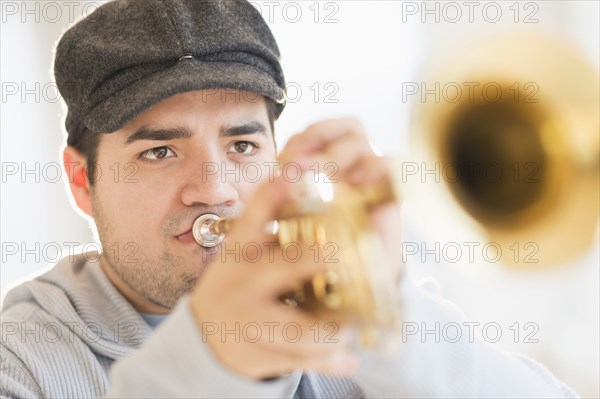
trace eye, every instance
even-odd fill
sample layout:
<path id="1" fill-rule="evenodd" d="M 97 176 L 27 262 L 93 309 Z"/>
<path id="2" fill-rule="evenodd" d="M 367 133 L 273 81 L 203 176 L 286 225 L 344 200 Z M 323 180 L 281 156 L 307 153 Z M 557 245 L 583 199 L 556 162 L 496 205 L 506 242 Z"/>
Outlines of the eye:
<path id="1" fill-rule="evenodd" d="M 250 155 L 254 153 L 258 149 L 257 145 L 251 142 L 247 141 L 238 141 L 233 143 L 230 147 L 230 151 L 238 154 L 245 155 Z"/>
<path id="2" fill-rule="evenodd" d="M 160 160 L 171 157 L 175 155 L 173 151 L 169 148 L 165 146 L 161 146 L 163 147 L 158 147 L 147 150 L 140 154 L 140 158 L 147 160 L 154 161 Z"/>

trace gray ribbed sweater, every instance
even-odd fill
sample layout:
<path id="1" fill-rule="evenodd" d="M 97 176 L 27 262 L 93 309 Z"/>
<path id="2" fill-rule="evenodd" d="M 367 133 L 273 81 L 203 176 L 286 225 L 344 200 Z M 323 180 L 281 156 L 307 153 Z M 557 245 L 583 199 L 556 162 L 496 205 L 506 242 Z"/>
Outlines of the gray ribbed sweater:
<path id="1" fill-rule="evenodd" d="M 119 397 L 340 397 L 399 397 L 403 396 L 440 397 L 575 397 L 574 393 L 538 364 L 528 359 L 504 353 L 485 343 L 462 341 L 452 343 L 411 341 L 403 343 L 400 351 L 392 355 L 360 351 L 361 367 L 353 378 L 329 377 L 307 373 L 302 377 L 301 369 L 269 382 L 257 382 L 240 377 L 219 364 L 202 341 L 191 316 L 187 299 L 183 300 L 170 317 L 153 332 L 151 328 L 111 284 L 96 262 L 86 261 L 81 255 L 72 259 L 64 259 L 47 273 L 8 292 L 3 305 L 0 370 L 1 374 L 0 397 L 14 398 L 29 397 L 83 398 L 104 396 Z M 460 321 L 462 316 L 452 306 L 408 282 L 403 289 L 404 314 L 407 320 L 419 323 Z"/>

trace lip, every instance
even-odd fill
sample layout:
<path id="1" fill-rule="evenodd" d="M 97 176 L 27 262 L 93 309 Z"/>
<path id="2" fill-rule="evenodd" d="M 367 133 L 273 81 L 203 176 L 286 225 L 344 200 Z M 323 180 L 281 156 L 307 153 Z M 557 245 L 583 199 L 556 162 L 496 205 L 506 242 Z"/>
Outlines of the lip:
<path id="1" fill-rule="evenodd" d="M 191 227 L 188 231 L 177 236 L 176 237 L 179 241 L 185 244 L 192 244 L 190 243 L 196 244 L 192 231 Z"/>
<path id="2" fill-rule="evenodd" d="M 201 216 L 205 215 L 209 213 L 220 216 L 220 213 L 214 212 L 206 212 L 196 216 L 191 222 L 188 226 L 184 232 L 174 236 L 178 241 L 185 244 L 190 244 L 199 245 L 195 239 L 193 233 L 194 224 L 198 219 Z"/>

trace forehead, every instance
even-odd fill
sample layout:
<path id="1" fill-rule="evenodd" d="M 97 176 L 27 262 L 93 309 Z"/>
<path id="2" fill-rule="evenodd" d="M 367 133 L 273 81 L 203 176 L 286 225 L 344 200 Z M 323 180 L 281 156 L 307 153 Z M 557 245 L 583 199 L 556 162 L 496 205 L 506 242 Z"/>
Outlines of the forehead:
<path id="1" fill-rule="evenodd" d="M 177 125 L 191 128 L 225 123 L 229 124 L 244 123 L 251 119 L 263 122 L 268 125 L 268 116 L 266 102 L 262 96 L 257 94 L 232 90 L 200 90 L 179 94 L 168 98 L 161 101 L 142 113 L 125 125 L 122 131 L 131 131 L 140 127 L 149 125 L 156 126 Z"/>

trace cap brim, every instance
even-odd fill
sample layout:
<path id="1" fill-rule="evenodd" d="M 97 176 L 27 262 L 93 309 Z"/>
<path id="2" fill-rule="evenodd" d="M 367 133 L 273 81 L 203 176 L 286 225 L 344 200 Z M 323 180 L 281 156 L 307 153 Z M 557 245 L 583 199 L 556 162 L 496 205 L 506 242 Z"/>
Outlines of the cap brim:
<path id="1" fill-rule="evenodd" d="M 148 76 L 117 92 L 93 108 L 83 119 L 84 124 L 93 131 L 97 132 L 108 133 L 116 131 L 143 112 L 164 99 L 182 93 L 199 90 L 218 89 L 228 89 L 258 94 L 272 99 L 281 106 L 279 112 L 283 109 L 284 99 L 284 92 L 270 75 L 253 66 L 240 63 L 206 62 L 190 59 L 185 59 L 180 61 L 172 67 Z"/>

